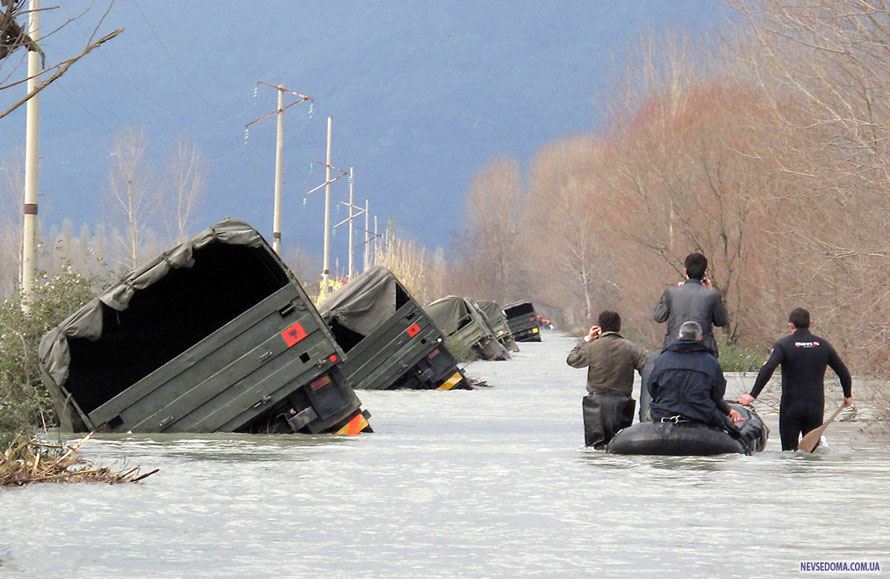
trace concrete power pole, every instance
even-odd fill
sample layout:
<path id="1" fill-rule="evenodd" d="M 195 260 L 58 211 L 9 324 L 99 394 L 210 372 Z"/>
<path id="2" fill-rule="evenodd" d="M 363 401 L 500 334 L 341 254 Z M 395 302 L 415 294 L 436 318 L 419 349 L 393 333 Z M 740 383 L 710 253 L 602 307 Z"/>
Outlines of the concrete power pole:
<path id="1" fill-rule="evenodd" d="M 330 218 L 330 203 L 331 167 L 332 117 L 328 115 L 327 122 L 327 134 L 325 182 L 324 242 L 323 255 L 322 290 L 322 299 L 328 296 L 330 292 L 329 284 L 330 270 L 329 266 L 330 262 L 330 231 L 331 227 Z"/>
<path id="2" fill-rule="evenodd" d="M 308 197 L 314 192 L 324 189 L 325 193 L 324 234 L 323 268 L 322 273 L 322 283 L 319 296 L 319 304 L 330 294 L 329 282 L 330 278 L 331 231 L 355 217 L 355 214 L 331 228 L 331 214 L 330 210 L 331 200 L 331 184 L 342 178 L 351 176 L 351 171 L 343 171 L 331 164 L 332 139 L 332 117 L 327 118 L 327 135 L 326 158 L 325 163 L 317 162 L 313 164 L 325 165 L 325 182 L 304 193 L 304 197 Z M 336 170 L 337 174 L 332 177 L 332 170 Z"/>
<path id="3" fill-rule="evenodd" d="M 256 118 L 245 125 L 245 132 L 249 127 L 273 116 L 277 116 L 275 172 L 274 200 L 273 205 L 273 248 L 276 253 L 280 253 L 281 241 L 281 215 L 283 174 L 284 118 L 283 111 L 307 101 L 313 101 L 312 97 L 307 96 L 289 89 L 280 84 L 276 85 L 262 81 L 257 81 L 257 86 L 261 85 L 275 89 L 278 93 L 277 106 L 276 110 Z M 299 99 L 287 105 L 284 104 L 285 92 L 297 97 Z"/>
<path id="4" fill-rule="evenodd" d="M 39 96 L 35 94 L 26 104 L 26 139 L 25 184 L 23 215 L 21 274 L 21 287 L 23 295 L 22 308 L 25 313 L 29 313 L 33 296 L 33 285 L 35 276 L 37 251 L 39 164 Z M 28 73 L 27 90 L 30 95 L 37 89 L 38 81 L 37 77 L 41 70 L 41 57 L 37 51 L 28 51 Z M 29 9 L 29 35 L 34 42 L 39 41 L 40 13 L 39 0 L 30 0 Z"/>
<path id="5" fill-rule="evenodd" d="M 348 272 L 347 270 L 348 279 L 352 279 L 354 275 L 354 229 L 353 225 L 354 179 L 354 174 L 353 167 L 350 167 L 349 172 L 349 184 L 348 217 Z"/>
<path id="6" fill-rule="evenodd" d="M 273 211 L 273 250 L 280 255 L 281 241 L 281 198 L 283 163 L 283 148 L 284 138 L 283 134 L 284 126 L 284 116 L 281 112 L 284 106 L 284 89 L 280 84 L 278 88 L 277 111 L 276 149 L 275 166 L 275 177 Z"/>
<path id="7" fill-rule="evenodd" d="M 367 203 L 364 209 L 354 204 L 354 168 L 351 166 L 347 174 L 349 178 L 349 198 L 348 202 L 339 202 L 340 205 L 346 205 L 348 208 L 348 217 L 333 226 L 334 230 L 347 223 L 349 227 L 348 234 L 348 260 L 347 273 L 350 280 L 355 276 L 355 260 L 354 255 L 355 251 L 354 234 L 354 221 L 363 214 L 367 213 Z M 366 216 L 366 230 L 367 228 L 367 214 Z"/>
<path id="8" fill-rule="evenodd" d="M 369 202 L 366 198 L 365 207 L 364 241 L 363 266 L 364 271 L 368 270 L 370 266 L 370 245 Z"/>
<path id="9" fill-rule="evenodd" d="M 373 259 L 375 266 L 377 263 L 378 255 L 378 237 L 379 239 L 378 230 L 378 217 L 376 214 L 374 217 L 374 237 L 373 235 L 374 244 Z"/>

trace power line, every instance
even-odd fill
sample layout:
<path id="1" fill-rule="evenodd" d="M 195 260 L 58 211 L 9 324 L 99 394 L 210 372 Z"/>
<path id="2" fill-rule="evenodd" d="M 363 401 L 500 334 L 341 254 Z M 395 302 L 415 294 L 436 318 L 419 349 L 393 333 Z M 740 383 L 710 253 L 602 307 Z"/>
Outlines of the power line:
<path id="1" fill-rule="evenodd" d="M 141 97 L 154 105 L 163 112 L 175 119 L 180 121 L 181 115 L 175 113 L 169 108 L 158 101 L 145 91 L 145 87 L 141 87 L 134 81 L 103 51 L 97 51 L 101 56 L 136 93 Z M 81 32 L 88 38 L 90 35 L 83 27 L 77 19 L 72 20 Z M 62 6 L 71 18 L 75 17 L 65 4 L 61 3 Z"/>
<path id="2" fill-rule="evenodd" d="M 219 111 L 204 98 L 203 91 L 195 87 L 174 58 L 172 54 L 161 39 L 147 18 L 136 0 L 133 0 L 133 4 L 146 24 L 152 34 L 171 63 L 186 83 L 198 96 L 202 103 L 215 114 L 218 119 L 223 120 L 222 115 Z"/>
<path id="3" fill-rule="evenodd" d="M 107 123 L 91 110 L 87 108 L 84 104 L 65 88 L 63 83 L 60 83 L 56 86 L 63 92 L 76 104 L 91 117 L 111 133 L 116 132 Z"/>

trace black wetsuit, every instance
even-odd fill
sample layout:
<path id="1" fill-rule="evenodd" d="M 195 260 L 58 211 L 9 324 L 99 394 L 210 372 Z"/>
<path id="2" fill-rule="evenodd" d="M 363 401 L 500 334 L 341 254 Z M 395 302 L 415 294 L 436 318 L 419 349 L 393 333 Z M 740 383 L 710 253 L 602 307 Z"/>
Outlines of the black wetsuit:
<path id="1" fill-rule="evenodd" d="M 792 334 L 777 341 L 768 360 L 760 370 L 750 395 L 756 398 L 770 379 L 777 366 L 782 365 L 782 392 L 780 406 L 780 432 L 783 450 L 797 450 L 800 436 L 820 426 L 824 415 L 824 377 L 826 369 L 829 365 L 839 377 L 845 397 L 851 397 L 851 377 L 849 371 L 832 346 L 824 339 L 811 333 L 806 329 L 798 329 Z"/>

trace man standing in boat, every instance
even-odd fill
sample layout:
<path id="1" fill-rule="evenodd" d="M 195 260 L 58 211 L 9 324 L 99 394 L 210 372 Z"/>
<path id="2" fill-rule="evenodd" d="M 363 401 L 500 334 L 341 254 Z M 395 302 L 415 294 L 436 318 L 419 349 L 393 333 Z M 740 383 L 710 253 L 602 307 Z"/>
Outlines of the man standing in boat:
<path id="1" fill-rule="evenodd" d="M 843 361 L 828 341 L 810 332 L 810 312 L 800 307 L 790 312 L 788 325 L 789 335 L 775 342 L 769 358 L 760 370 L 750 393 L 741 396 L 739 402 L 746 406 L 755 400 L 771 377 L 777 366 L 782 365 L 782 392 L 780 402 L 780 433 L 783 450 L 797 450 L 800 436 L 822 425 L 824 412 L 824 375 L 829 365 L 839 377 L 842 386 L 845 406 L 852 405 L 851 376 Z"/>
<path id="2" fill-rule="evenodd" d="M 728 319 L 726 310 L 719 292 L 713 288 L 710 280 L 707 276 L 708 259 L 701 253 L 691 253 L 685 258 L 684 265 L 685 282 L 666 289 L 655 308 L 653 315 L 654 320 L 659 323 L 667 322 L 664 347 L 668 346 L 676 337 L 683 322 L 696 321 L 703 331 L 703 344 L 714 356 L 718 356 L 718 348 L 713 333 L 713 326 L 722 327 L 727 323 Z"/>
<path id="3" fill-rule="evenodd" d="M 635 371 L 641 374 L 648 356 L 643 349 L 620 335 L 621 317 L 617 312 L 605 310 L 599 314 L 597 324 L 591 327 L 586 337 L 572 349 L 567 358 L 567 364 L 575 368 L 588 368 L 587 387 L 588 395 L 584 400 L 585 441 L 588 446 L 604 447 L 618 431 L 632 424 L 635 402 L 631 396 Z"/>
<path id="4" fill-rule="evenodd" d="M 673 342 L 655 359 L 651 373 L 647 377 L 645 386 L 651 395 L 650 415 L 653 421 L 673 420 L 698 422 L 735 432 L 733 424 L 742 421 L 741 414 L 724 401 L 726 381 L 719 363 L 703 340 L 702 328 L 697 321 L 686 321 L 680 325 L 677 340 Z"/>

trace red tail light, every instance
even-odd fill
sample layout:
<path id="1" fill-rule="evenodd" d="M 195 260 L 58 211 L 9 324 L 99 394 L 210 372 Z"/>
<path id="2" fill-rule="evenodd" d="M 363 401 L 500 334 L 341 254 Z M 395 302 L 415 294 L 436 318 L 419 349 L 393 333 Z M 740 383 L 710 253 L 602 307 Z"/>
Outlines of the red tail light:
<path id="1" fill-rule="evenodd" d="M 323 375 L 310 383 L 310 387 L 313 391 L 317 391 L 323 388 L 331 383 L 331 378 L 327 375 Z"/>
<path id="2" fill-rule="evenodd" d="M 414 323 L 406 329 L 406 333 L 411 337 L 413 337 L 417 335 L 421 330 L 420 326 L 416 323 Z"/>
<path id="3" fill-rule="evenodd" d="M 439 349 L 436 349 L 434 350 L 428 354 L 428 359 L 432 359 L 439 355 Z"/>
<path id="4" fill-rule="evenodd" d="M 328 358 L 328 360 L 332 363 L 336 363 L 338 360 L 338 356 L 335 354 L 331 354 Z"/>

